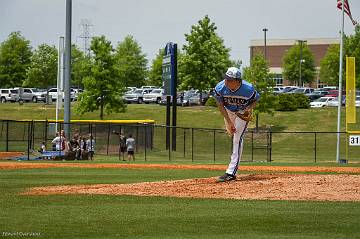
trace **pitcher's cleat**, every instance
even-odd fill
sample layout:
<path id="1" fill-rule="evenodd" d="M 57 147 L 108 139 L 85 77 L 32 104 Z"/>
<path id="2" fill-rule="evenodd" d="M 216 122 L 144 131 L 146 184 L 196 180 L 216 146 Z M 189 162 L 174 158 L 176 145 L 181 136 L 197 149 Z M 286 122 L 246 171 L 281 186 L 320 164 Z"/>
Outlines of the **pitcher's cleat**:
<path id="1" fill-rule="evenodd" d="M 218 182 L 225 182 L 229 181 L 236 180 L 236 176 L 234 175 L 228 174 L 226 173 L 218 178 Z"/>

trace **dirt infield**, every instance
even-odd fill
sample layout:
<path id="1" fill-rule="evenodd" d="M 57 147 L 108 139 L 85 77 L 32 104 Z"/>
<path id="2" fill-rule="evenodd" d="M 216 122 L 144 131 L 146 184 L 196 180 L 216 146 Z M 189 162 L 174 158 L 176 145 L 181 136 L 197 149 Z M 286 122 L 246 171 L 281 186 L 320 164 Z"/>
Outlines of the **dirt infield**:
<path id="1" fill-rule="evenodd" d="M 27 195 L 45 195 L 68 194 L 95 194 L 118 195 L 158 196 L 196 198 L 240 199 L 255 200 L 295 200 L 318 201 L 360 201 L 360 175 L 320 175 L 298 174 L 254 174 L 252 175 L 240 175 L 236 181 L 224 183 L 217 183 L 215 178 L 208 178 L 168 181 L 150 182 L 127 184 L 108 184 L 64 186 L 59 186 L 39 187 L 33 188 L 22 194 Z"/>
<path id="2" fill-rule="evenodd" d="M 0 169 L 22 169 L 45 168 L 114 168 L 122 168 L 145 169 L 176 169 L 185 170 L 189 169 L 194 170 L 224 170 L 228 167 L 224 165 L 178 165 L 174 164 L 170 165 L 166 164 L 141 164 L 103 163 L 64 163 L 60 162 L 56 163 L 35 162 L 0 162 Z M 360 167 L 344 167 L 300 166 L 247 166 L 241 165 L 239 170 L 243 172 L 278 172 L 282 173 L 293 172 L 310 172 L 333 173 L 347 173 L 360 174 Z"/>
<path id="3" fill-rule="evenodd" d="M 24 153 L 22 152 L 0 152 L 0 160 L 8 159 L 11 158 L 18 157 L 24 155 Z"/>
<path id="4" fill-rule="evenodd" d="M 360 201 L 360 167 L 321 167 L 289 166 L 285 167 L 281 166 L 240 166 L 240 172 L 256 172 L 256 174 L 240 174 L 237 180 L 226 183 L 217 183 L 215 178 L 207 178 L 167 181 L 135 183 L 131 184 L 107 184 L 85 185 L 71 185 L 40 187 L 31 188 L 22 194 L 26 195 L 83 194 L 129 195 L 144 196 L 156 196 L 179 197 L 202 198 L 240 199 L 273 200 L 300 200 L 323 201 Z M 159 169 L 226 170 L 226 165 L 176 165 L 154 164 L 127 164 L 75 163 L 48 163 L 40 162 L 36 163 L 32 162 L 0 162 L 0 170 L 9 170 L 39 168 L 118 168 L 141 169 Z M 299 172 L 341 173 L 328 175 L 320 174 L 293 174 Z"/>

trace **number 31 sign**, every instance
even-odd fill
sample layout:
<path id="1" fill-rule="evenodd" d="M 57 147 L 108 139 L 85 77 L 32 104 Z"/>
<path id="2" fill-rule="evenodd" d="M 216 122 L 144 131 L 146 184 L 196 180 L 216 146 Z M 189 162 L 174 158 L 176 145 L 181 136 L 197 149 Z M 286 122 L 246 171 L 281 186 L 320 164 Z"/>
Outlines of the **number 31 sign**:
<path id="1" fill-rule="evenodd" d="M 360 135 L 350 135 L 349 138 L 349 146 L 360 146 Z"/>

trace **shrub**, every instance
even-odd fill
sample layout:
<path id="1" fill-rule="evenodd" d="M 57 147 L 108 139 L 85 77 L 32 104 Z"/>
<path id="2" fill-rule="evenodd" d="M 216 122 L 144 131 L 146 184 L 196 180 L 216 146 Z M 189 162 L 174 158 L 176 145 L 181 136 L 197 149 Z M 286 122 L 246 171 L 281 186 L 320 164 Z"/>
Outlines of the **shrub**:
<path id="1" fill-rule="evenodd" d="M 214 97 L 209 97 L 205 104 L 206 106 L 210 106 L 217 107 L 217 105 L 216 101 Z"/>
<path id="2" fill-rule="evenodd" d="M 297 107 L 300 108 L 306 109 L 310 108 L 310 101 L 308 97 L 303 94 L 293 94 L 294 97 L 297 103 Z"/>
<path id="3" fill-rule="evenodd" d="M 276 108 L 277 111 L 296 111 L 298 107 L 297 102 L 293 94 L 281 94 L 279 95 L 278 96 L 278 102 Z"/>

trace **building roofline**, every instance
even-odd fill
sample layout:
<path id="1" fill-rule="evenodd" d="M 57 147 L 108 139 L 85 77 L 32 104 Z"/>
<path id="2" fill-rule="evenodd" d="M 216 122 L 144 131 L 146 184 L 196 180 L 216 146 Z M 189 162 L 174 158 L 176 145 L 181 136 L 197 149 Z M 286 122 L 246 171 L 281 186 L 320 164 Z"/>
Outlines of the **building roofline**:
<path id="1" fill-rule="evenodd" d="M 336 38 L 306 38 L 300 40 L 306 40 L 308 45 L 323 45 L 340 44 L 340 39 Z M 299 39 L 267 39 L 266 41 L 266 45 L 269 46 L 292 46 L 296 44 Z M 263 46 L 264 46 L 264 39 L 255 39 L 250 41 L 250 47 Z"/>

